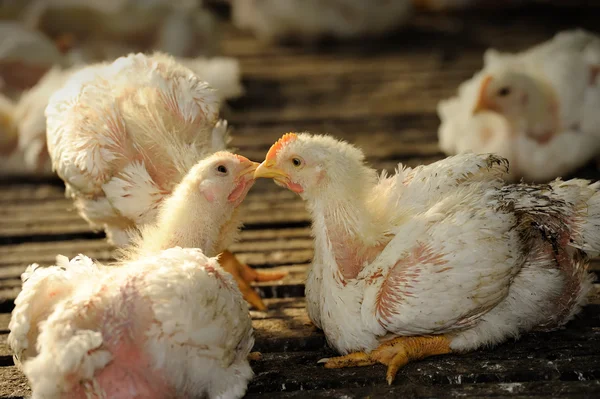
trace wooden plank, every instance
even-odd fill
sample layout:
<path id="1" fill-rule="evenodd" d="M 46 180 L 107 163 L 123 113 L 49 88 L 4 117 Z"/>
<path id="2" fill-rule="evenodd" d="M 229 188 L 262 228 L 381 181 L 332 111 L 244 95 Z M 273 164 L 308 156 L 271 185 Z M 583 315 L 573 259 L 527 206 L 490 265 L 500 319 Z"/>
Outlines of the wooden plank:
<path id="1" fill-rule="evenodd" d="M 423 361 L 410 364 L 400 371 L 394 386 L 405 387 L 415 383 L 420 386 L 438 386 L 439 392 L 446 392 L 447 384 L 502 383 L 519 383 L 512 387 L 518 392 L 526 392 L 527 387 L 519 384 L 534 380 L 575 381 L 600 377 L 600 365 L 591 354 L 600 350 L 600 327 L 569 327 L 565 330 L 552 333 L 527 334 L 520 341 L 512 341 L 493 349 L 477 351 L 469 354 L 430 358 Z M 394 389 L 384 386 L 384 367 L 380 366 L 340 370 L 324 370 L 315 361 L 331 354 L 324 349 L 324 337 L 307 324 L 308 320 L 305 314 L 298 311 L 304 303 L 302 299 L 269 301 L 273 317 L 261 318 L 260 312 L 254 312 L 253 321 L 257 343 L 255 349 L 263 351 L 263 359 L 252 364 L 257 375 L 248 388 L 251 394 L 272 392 L 323 389 L 334 389 L 332 393 L 348 387 L 366 387 L 363 392 L 395 393 Z M 9 387 L 25 389 L 23 376 L 15 368 L 0 366 L 0 372 L 10 383 Z M 0 361 L 7 361 L 11 358 L 8 349 L 1 345 L 5 335 L 0 337 Z M 473 394 L 486 391 L 467 390 Z M 490 389 L 498 389 L 498 385 L 489 385 Z M 456 385 L 456 392 L 465 385 Z M 598 306 L 592 310 L 597 316 Z M 595 386 L 586 385 L 595 391 Z M 285 313 L 289 308 L 293 314 Z"/>
<path id="2" fill-rule="evenodd" d="M 30 396 L 31 392 L 26 377 L 14 366 L 9 367 L 0 367 L 0 399 L 19 399 Z"/>
<path id="3" fill-rule="evenodd" d="M 316 389 L 309 392 L 305 389 L 300 390 L 276 392 L 269 392 L 269 398 L 280 399 L 306 398 L 309 394 L 311 398 L 351 399 L 376 398 L 430 398 L 434 397 L 455 398 L 500 398 L 509 397 L 514 399 L 521 398 L 559 397 L 564 398 L 592 398 L 600 396 L 600 381 L 553 381 L 519 382 L 496 383 L 460 384 L 437 385 L 429 386 L 409 381 L 391 386 L 381 385 L 362 387 L 354 387 L 331 389 Z M 263 393 L 250 393 L 244 397 L 249 399 L 265 397 Z M 288 389 L 287 383 L 284 388 Z"/>
<path id="4" fill-rule="evenodd" d="M 493 382 L 507 383 L 528 381 L 597 379 L 600 374 L 600 365 L 594 356 L 578 356 L 574 358 L 568 351 L 554 351 L 562 354 L 561 359 L 550 361 L 543 358 L 499 360 L 479 359 L 473 358 L 468 355 L 454 355 L 435 357 L 409 364 L 400 370 L 393 386 L 403 386 L 412 382 L 425 386 L 430 385 L 467 384 Z M 253 364 L 256 376 L 249 387 L 249 393 L 263 393 L 289 390 L 293 391 L 342 388 L 384 386 L 385 367 L 381 365 L 366 367 L 332 370 L 327 370 L 316 364 L 321 357 L 328 354 L 321 352 L 288 352 L 263 354 L 263 359 Z M 440 387 L 440 395 L 444 388 Z"/>

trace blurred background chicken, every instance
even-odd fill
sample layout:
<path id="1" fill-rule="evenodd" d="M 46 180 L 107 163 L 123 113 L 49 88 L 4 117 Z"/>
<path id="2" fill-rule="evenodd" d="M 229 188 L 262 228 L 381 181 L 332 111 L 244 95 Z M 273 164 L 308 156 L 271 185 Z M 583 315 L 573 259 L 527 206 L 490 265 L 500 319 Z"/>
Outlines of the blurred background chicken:
<path id="1" fill-rule="evenodd" d="M 312 41 L 325 37 L 348 38 L 381 35 L 402 26 L 410 17 L 412 8 L 410 0 L 398 0 L 394 1 L 380 0 L 374 0 L 367 2 L 360 0 L 343 0 L 331 1 L 309 0 L 229 0 L 232 8 L 232 21 L 240 28 L 249 30 L 264 40 L 289 39 L 296 39 L 300 41 Z"/>
<path id="2" fill-rule="evenodd" d="M 84 65 L 78 65 L 68 68 L 54 67 L 47 72 L 36 85 L 22 93 L 15 105 L 9 106 L 9 99 L 4 100 L 0 107 L 0 112 L 5 115 L 2 123 L 6 130 L 2 133 L 3 141 L 16 140 L 17 146 L 6 146 L 5 156 L 0 159 L 1 175 L 21 176 L 28 175 L 47 176 L 53 174 L 46 143 L 46 117 L 44 112 L 53 93 L 62 87 L 72 74 L 81 69 Z M 236 60 L 224 57 L 219 57 L 211 59 L 203 58 L 189 59 L 183 58 L 178 60 L 217 90 L 216 94 L 221 102 L 228 98 L 235 98 L 242 94 L 243 90 L 240 81 L 240 71 Z"/>
<path id="3" fill-rule="evenodd" d="M 578 179 L 565 181 L 557 180 L 547 185 L 506 185 L 503 179 L 508 168 L 507 160 L 493 155 L 463 154 L 413 169 L 399 165 L 395 175 L 377 175 L 375 170 L 365 165 L 363 153 L 353 145 L 329 137 L 289 133 L 274 144 L 254 176 L 272 178 L 276 183 L 300 194 L 307 204 L 312 220 L 315 254 L 306 283 L 308 313 L 313 323 L 324 331 L 329 344 L 344 356 L 323 360 L 327 368 L 362 366 L 382 363 L 388 366 L 387 381 L 391 384 L 399 368 L 413 360 L 453 352 L 464 352 L 499 343 L 533 329 L 551 330 L 562 326 L 574 317 L 586 302 L 594 276 L 587 272 L 590 257 L 600 254 L 600 184 Z"/>
<path id="4" fill-rule="evenodd" d="M 173 58 L 159 53 L 150 56 L 135 54 L 120 58 L 111 64 L 101 64 L 87 67 L 73 74 L 63 88 L 53 95 L 46 110 L 48 146 L 54 169 L 65 183 L 67 195 L 72 198 L 79 213 L 94 229 L 103 229 L 111 243 L 122 248 L 130 243 L 132 231 L 156 220 L 160 205 L 196 162 L 215 152 L 225 149 L 229 139 L 226 120 L 219 120 L 219 97 L 209 85 Z M 236 261 L 232 254 L 226 253 L 222 256 L 223 265 L 236 278 L 245 297 L 260 310 L 265 308 L 260 298 L 249 285 L 251 281 L 283 278 L 283 274 L 258 272 Z M 227 249 L 231 241 L 227 240 L 222 246 L 214 242 L 203 248 L 207 256 L 214 256 Z M 231 233 L 238 227 L 233 225 Z"/>
<path id="5" fill-rule="evenodd" d="M 214 247 L 228 241 L 239 225 L 236 221 L 235 211 L 254 182 L 253 173 L 257 164 L 235 154 L 220 152 L 196 164 L 160 207 L 157 223 L 145 226 L 134 247 L 126 250 L 121 260 L 114 266 L 104 266 L 83 255 L 71 259 L 58 255 L 56 267 L 43 268 L 32 264 L 23 275 L 24 286 L 16 301 L 10 324 L 9 344 L 32 386 L 33 397 L 56 398 L 85 398 L 89 397 L 128 398 L 205 397 L 214 398 L 241 398 L 253 373 L 247 359 L 254 342 L 248 308 L 233 280 L 219 265 L 217 259 L 207 257 Z"/>
<path id="6" fill-rule="evenodd" d="M 568 174 L 600 153 L 600 115 L 597 111 L 600 106 L 600 38 L 583 30 L 560 32 L 551 40 L 518 54 L 501 53 L 491 48 L 484 54 L 484 68 L 471 79 L 459 87 L 458 96 L 441 102 L 437 109 L 442 122 L 439 131 L 440 147 L 447 155 L 468 151 L 481 152 L 495 152 L 510 160 L 512 179 L 524 178 L 531 181 L 545 181 Z M 496 116 L 490 116 L 491 111 L 506 119 L 506 123 L 500 122 Z"/>

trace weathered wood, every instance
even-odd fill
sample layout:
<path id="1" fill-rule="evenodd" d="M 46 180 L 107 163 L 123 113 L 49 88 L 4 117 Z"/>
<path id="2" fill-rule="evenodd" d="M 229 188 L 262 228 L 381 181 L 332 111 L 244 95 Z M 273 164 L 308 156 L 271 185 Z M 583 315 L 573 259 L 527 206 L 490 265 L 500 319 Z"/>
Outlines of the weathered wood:
<path id="1" fill-rule="evenodd" d="M 308 392 L 304 389 L 292 391 L 274 392 L 269 393 L 269 398 L 278 399 L 307 398 L 310 394 L 311 398 L 351 399 L 368 398 L 430 398 L 434 397 L 455 398 L 487 398 L 491 397 L 498 398 L 509 397 L 514 399 L 537 398 L 543 397 L 595 398 L 600 395 L 600 381 L 595 380 L 589 381 L 562 381 L 552 380 L 553 381 L 490 383 L 473 384 L 433 385 L 433 386 L 407 381 L 400 385 L 386 386 L 350 387 L 334 389 L 315 389 Z M 250 393 L 244 397 L 249 399 L 264 397 L 264 394 Z M 288 389 L 293 389 L 293 387 L 284 386 Z"/>
<path id="2" fill-rule="evenodd" d="M 26 378 L 17 367 L 13 366 L 8 367 L 0 367 L 0 398 L 5 399 L 21 399 L 29 396 L 31 392 Z"/>

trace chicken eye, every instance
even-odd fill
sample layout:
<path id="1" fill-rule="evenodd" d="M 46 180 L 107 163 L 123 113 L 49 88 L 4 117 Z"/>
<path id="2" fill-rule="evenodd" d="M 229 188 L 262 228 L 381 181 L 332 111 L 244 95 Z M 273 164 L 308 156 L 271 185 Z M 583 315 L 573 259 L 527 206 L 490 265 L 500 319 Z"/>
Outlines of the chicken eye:
<path id="1" fill-rule="evenodd" d="M 298 158 L 292 158 L 292 164 L 296 167 L 300 167 L 302 164 L 302 160 Z"/>
<path id="2" fill-rule="evenodd" d="M 497 93 L 498 96 L 503 97 L 507 96 L 511 93 L 511 89 L 508 87 L 503 87 L 499 89 Z"/>
<path id="3" fill-rule="evenodd" d="M 216 169 L 218 173 L 225 175 L 228 173 L 228 170 L 226 166 L 222 165 L 218 165 Z"/>

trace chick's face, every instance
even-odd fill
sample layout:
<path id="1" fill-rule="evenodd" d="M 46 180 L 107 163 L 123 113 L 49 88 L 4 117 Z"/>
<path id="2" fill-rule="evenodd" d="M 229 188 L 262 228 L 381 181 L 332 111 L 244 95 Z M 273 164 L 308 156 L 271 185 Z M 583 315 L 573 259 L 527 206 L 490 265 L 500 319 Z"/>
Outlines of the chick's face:
<path id="1" fill-rule="evenodd" d="M 258 164 L 242 156 L 226 152 L 218 152 L 200 163 L 196 176 L 199 183 L 199 189 L 201 193 L 208 202 L 221 205 L 229 205 L 236 207 L 242 202 L 249 190 L 253 185 L 255 181 L 253 176 Z"/>
<path id="2" fill-rule="evenodd" d="M 525 75 L 506 72 L 508 73 L 491 74 L 484 77 L 481 84 L 477 101 L 473 113 L 475 114 L 485 110 L 498 112 L 508 117 L 516 117 L 524 112 L 524 108 L 527 104 L 532 94 L 532 88 L 529 80 Z"/>
<path id="3" fill-rule="evenodd" d="M 318 186 L 324 175 L 324 169 L 316 154 L 309 151 L 304 141 L 298 139 L 298 135 L 294 133 L 288 133 L 281 138 L 271 147 L 266 156 L 265 160 L 257 169 L 255 173 L 255 177 L 271 178 L 279 185 L 299 194 Z"/>
<path id="4" fill-rule="evenodd" d="M 270 149 L 266 156 L 265 161 L 256 169 L 255 178 L 262 177 L 271 178 L 279 185 L 287 188 L 294 192 L 301 194 L 304 198 L 339 194 L 340 187 L 347 187 L 362 168 L 364 156 L 361 151 L 347 143 L 324 135 L 317 135 L 288 133 L 276 142 Z"/>

